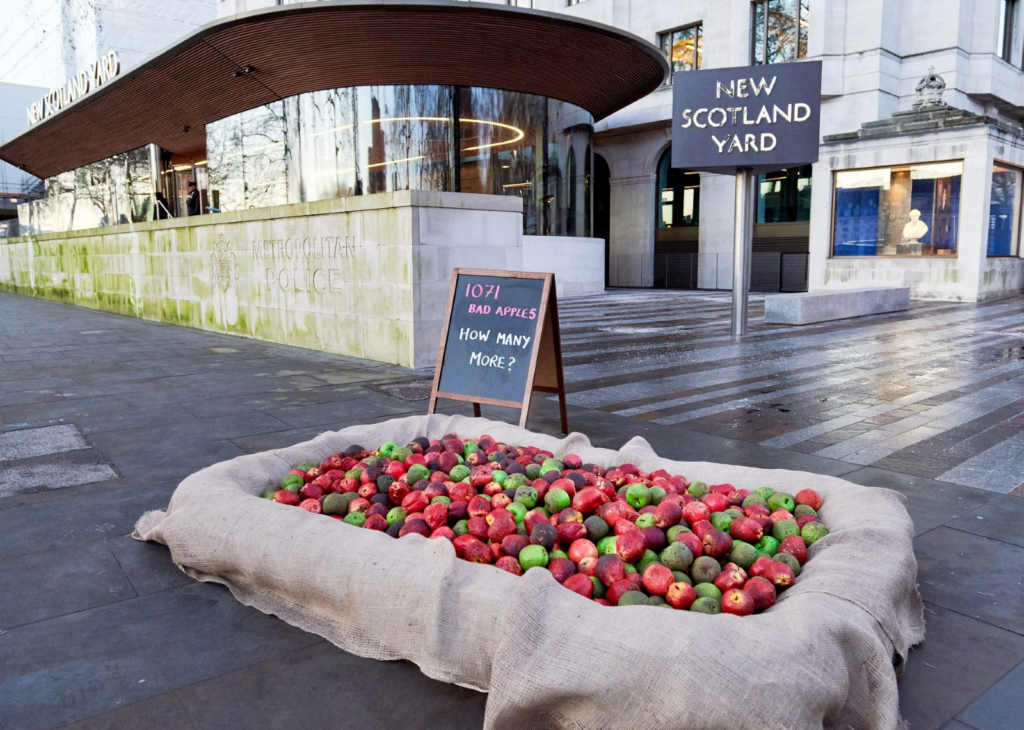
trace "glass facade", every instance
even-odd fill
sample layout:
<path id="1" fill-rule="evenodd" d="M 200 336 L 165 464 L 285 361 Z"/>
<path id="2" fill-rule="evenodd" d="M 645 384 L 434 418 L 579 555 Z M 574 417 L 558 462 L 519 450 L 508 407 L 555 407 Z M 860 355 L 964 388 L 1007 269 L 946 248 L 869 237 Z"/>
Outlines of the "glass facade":
<path id="1" fill-rule="evenodd" d="M 676 72 L 682 71 L 699 70 L 702 66 L 703 38 L 703 31 L 702 24 L 696 24 L 661 35 L 661 47 L 670 66 L 670 73 L 667 83 L 671 83 L 672 77 Z"/>
<path id="2" fill-rule="evenodd" d="M 657 188 L 657 228 L 694 227 L 699 226 L 700 184 L 700 174 L 671 167 L 671 146 L 663 154 L 658 165 Z"/>
<path id="3" fill-rule="evenodd" d="M 751 54 L 752 63 L 756 65 L 790 61 L 807 56 L 808 35 L 810 12 L 810 0 L 761 0 L 753 4 L 753 14 L 751 43 L 752 47 Z"/>
<path id="4" fill-rule="evenodd" d="M 812 169 L 810 165 L 784 169 L 760 175 L 758 182 L 757 211 L 756 223 L 784 223 L 809 221 L 811 208 Z"/>
<path id="5" fill-rule="evenodd" d="M 836 191 L 834 210 L 834 256 L 956 256 L 958 240 L 960 197 L 963 161 L 844 171 L 835 173 Z"/>
<path id="6" fill-rule="evenodd" d="M 1016 169 L 1003 166 L 996 163 L 993 169 L 990 197 L 987 255 L 991 257 L 1002 256 L 1015 256 L 1018 246 L 1020 210 L 1021 171 Z"/>
<path id="7" fill-rule="evenodd" d="M 292 97 L 207 125 L 211 197 L 221 211 L 410 189 L 517 195 L 524 200 L 524 232 L 528 235 L 584 235 L 589 229 L 589 192 L 579 163 L 588 171 L 593 120 L 589 112 L 568 103 L 527 94 L 480 88 L 439 86 L 369 86 L 313 92 Z"/>
<path id="8" fill-rule="evenodd" d="M 150 220 L 153 216 L 153 182 L 150 176 L 149 147 L 142 147 L 50 178 L 45 181 L 46 197 L 19 206 L 19 227 L 21 235 L 94 228 Z"/>

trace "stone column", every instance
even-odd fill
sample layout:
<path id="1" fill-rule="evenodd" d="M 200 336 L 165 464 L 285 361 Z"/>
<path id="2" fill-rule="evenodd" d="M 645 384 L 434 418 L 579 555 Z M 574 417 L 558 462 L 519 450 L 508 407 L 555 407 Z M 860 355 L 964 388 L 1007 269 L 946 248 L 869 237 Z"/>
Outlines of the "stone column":
<path id="1" fill-rule="evenodd" d="M 609 273 L 611 286 L 630 287 L 653 287 L 653 268 L 656 174 L 643 174 L 631 177 L 613 177 L 610 181 L 610 250 Z"/>
<path id="2" fill-rule="evenodd" d="M 958 238 L 958 275 L 961 294 L 966 301 L 977 301 L 982 287 L 982 276 L 986 266 L 993 158 L 987 154 L 983 156 L 965 156 L 961 185 L 960 216 Z"/>
<path id="3" fill-rule="evenodd" d="M 735 183 L 734 176 L 701 173 L 699 225 L 698 287 L 702 289 L 732 289 L 732 271 Z"/>

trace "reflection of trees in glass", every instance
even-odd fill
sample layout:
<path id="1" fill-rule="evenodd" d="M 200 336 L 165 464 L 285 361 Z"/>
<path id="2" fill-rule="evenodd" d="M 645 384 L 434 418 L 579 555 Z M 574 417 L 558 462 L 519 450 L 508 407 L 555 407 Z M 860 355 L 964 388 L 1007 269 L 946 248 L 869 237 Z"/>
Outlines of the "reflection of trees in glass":
<path id="1" fill-rule="evenodd" d="M 702 49 L 703 37 L 702 24 L 698 24 L 667 33 L 662 36 L 662 50 L 669 62 L 671 74 L 681 71 L 696 70 L 702 67 Z"/>
<path id="2" fill-rule="evenodd" d="M 752 50 L 752 63 L 757 64 L 783 62 L 806 56 L 809 21 L 810 0 L 762 0 L 753 5 Z"/>
<path id="3" fill-rule="evenodd" d="M 56 232 L 97 227 L 146 220 L 151 210 L 152 182 L 149 178 L 148 151 L 144 146 L 45 180 L 46 197 L 28 204 L 28 220 L 25 232 L 33 233 Z"/>
<path id="4" fill-rule="evenodd" d="M 524 201 L 524 230 L 529 233 L 562 233 L 567 229 L 566 209 L 568 195 L 580 196 L 580 190 L 567 190 L 566 170 L 570 145 L 577 159 L 589 145 L 593 121 L 589 113 L 573 105 L 524 94 L 489 89 L 463 88 L 458 91 L 459 133 L 452 129 L 456 89 L 446 86 L 377 86 L 340 89 L 303 94 L 207 125 L 210 186 L 219 191 L 222 210 L 286 202 L 315 200 L 404 189 L 448 190 L 452 184 L 451 166 L 460 161 L 460 191 L 520 195 Z M 277 180 L 281 189 L 263 201 L 256 196 Z M 452 149 L 451 139 L 458 140 L 458 150 Z M 579 213 L 574 226 L 580 229 Z"/>

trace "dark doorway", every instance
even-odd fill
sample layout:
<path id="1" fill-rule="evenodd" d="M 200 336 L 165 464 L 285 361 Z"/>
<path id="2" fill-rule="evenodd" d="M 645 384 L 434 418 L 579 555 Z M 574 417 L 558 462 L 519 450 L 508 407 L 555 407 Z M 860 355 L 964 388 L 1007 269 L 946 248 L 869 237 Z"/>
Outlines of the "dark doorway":
<path id="1" fill-rule="evenodd" d="M 593 200 L 593 223 L 594 237 L 605 239 L 605 287 L 610 285 L 610 170 L 608 164 L 602 156 L 594 153 Z"/>

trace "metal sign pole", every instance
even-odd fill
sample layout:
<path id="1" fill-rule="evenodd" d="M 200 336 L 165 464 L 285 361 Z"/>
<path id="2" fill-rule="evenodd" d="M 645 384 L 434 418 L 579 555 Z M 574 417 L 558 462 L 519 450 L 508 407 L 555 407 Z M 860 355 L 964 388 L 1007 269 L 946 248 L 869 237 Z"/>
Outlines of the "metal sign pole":
<path id="1" fill-rule="evenodd" d="M 748 299 L 752 253 L 753 213 L 753 196 L 757 178 L 750 168 L 741 168 L 736 171 L 736 187 L 734 232 L 733 294 L 731 332 L 733 337 L 747 334 Z"/>

